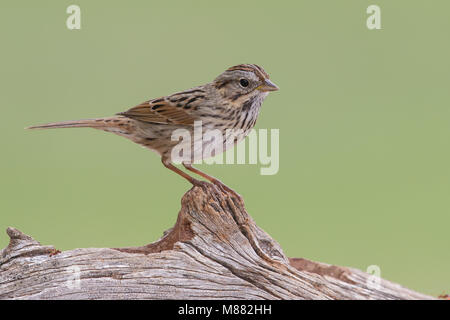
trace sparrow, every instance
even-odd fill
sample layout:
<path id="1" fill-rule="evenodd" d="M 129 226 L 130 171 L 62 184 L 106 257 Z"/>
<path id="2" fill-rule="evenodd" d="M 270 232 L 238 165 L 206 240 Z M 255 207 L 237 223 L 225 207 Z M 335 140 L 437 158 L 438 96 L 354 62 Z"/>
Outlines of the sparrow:
<path id="1" fill-rule="evenodd" d="M 192 150 L 188 155 L 183 155 L 182 165 L 188 170 L 199 175 L 225 190 L 237 194 L 217 179 L 193 167 L 193 162 L 212 156 L 202 151 L 207 148 L 223 152 L 246 137 L 254 126 L 258 117 L 262 103 L 267 96 L 269 92 L 279 90 L 278 86 L 273 83 L 263 68 L 255 64 L 241 64 L 229 68 L 209 83 L 159 98 L 148 100 L 134 107 L 110 117 L 106 117 L 50 123 L 28 127 L 27 129 L 78 128 L 91 128 L 113 133 L 126 138 L 159 154 L 163 165 L 184 178 L 194 185 L 198 185 L 202 183 L 173 164 L 174 160 L 173 151 L 176 146 L 182 150 Z M 180 142 L 172 136 L 181 129 L 195 137 L 195 128 L 200 125 L 203 133 L 212 130 L 218 130 L 225 138 L 217 141 L 201 137 Z"/>

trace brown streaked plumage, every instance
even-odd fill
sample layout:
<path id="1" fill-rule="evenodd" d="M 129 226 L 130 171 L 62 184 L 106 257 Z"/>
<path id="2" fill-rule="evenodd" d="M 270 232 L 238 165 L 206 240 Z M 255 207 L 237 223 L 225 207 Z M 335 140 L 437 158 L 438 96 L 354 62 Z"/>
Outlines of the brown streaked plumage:
<path id="1" fill-rule="evenodd" d="M 172 133 L 178 129 L 185 129 L 193 136 L 195 124 L 200 120 L 203 131 L 218 129 L 224 137 L 223 142 L 228 138 L 232 138 L 234 144 L 246 137 L 255 124 L 262 103 L 269 91 L 275 91 L 279 88 L 269 80 L 269 76 L 261 67 L 254 64 L 241 64 L 229 68 L 210 83 L 164 97 L 146 101 L 124 112 L 118 113 L 116 116 L 101 118 L 59 122 L 29 127 L 29 129 L 88 127 L 114 133 L 129 139 L 145 147 L 157 152 L 161 157 L 163 165 L 185 178 L 194 185 L 200 182 L 172 164 L 172 149 L 181 142 L 172 140 Z M 227 190 L 232 191 L 218 180 L 192 167 L 192 163 L 205 157 L 203 152 L 204 148 L 214 146 L 214 142 L 208 141 L 192 141 L 184 142 L 192 151 L 188 160 L 182 162 L 186 169 L 199 175 Z M 231 146 L 223 143 L 222 152 Z M 228 129 L 235 129 L 233 137 Z M 199 145 L 203 147 L 199 149 L 195 147 Z"/>

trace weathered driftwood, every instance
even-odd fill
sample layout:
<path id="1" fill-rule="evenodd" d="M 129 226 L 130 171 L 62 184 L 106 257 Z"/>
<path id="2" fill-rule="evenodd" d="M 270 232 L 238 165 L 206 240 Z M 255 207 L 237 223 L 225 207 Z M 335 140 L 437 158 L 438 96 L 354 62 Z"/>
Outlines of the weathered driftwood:
<path id="1" fill-rule="evenodd" d="M 333 266 L 304 259 L 287 259 L 277 242 L 257 226 L 245 210 L 242 200 L 207 183 L 188 191 L 182 199 L 182 207 L 174 227 L 166 232 L 161 239 L 156 242 L 142 247 L 113 249 L 109 248 L 95 248 L 77 249 L 58 253 L 53 246 L 45 246 L 14 228 L 7 228 L 10 244 L 0 252 L 0 299 L 428 299 L 432 297 L 420 294 L 380 278 L 379 285 L 366 273 L 355 269 Z"/>

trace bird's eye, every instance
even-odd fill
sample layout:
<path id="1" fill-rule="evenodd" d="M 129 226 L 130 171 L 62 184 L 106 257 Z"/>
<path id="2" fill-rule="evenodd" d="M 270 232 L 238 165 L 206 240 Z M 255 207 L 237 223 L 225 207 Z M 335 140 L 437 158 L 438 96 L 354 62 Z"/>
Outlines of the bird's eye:
<path id="1" fill-rule="evenodd" d="M 247 87 L 249 85 L 249 81 L 246 79 L 240 79 L 240 80 L 239 82 L 242 87 Z"/>

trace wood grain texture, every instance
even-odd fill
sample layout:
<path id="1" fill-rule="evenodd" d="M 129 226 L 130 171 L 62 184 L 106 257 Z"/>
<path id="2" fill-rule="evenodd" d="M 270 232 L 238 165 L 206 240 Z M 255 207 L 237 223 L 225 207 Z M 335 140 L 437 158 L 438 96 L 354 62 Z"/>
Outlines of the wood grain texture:
<path id="1" fill-rule="evenodd" d="M 183 196 L 181 209 L 175 226 L 166 232 L 160 240 L 145 246 L 129 248 L 84 248 L 56 253 L 54 246 L 44 246 L 29 236 L 14 228 L 7 228 L 10 244 L 0 252 L 0 299 L 433 299 L 427 296 L 379 278 L 379 287 L 371 285 L 369 274 L 355 269 L 328 265 L 303 259 L 287 258 L 277 242 L 255 224 L 253 220 L 247 213 L 241 200 L 220 190 L 213 185 L 205 183 L 200 186 L 194 187 Z"/>

